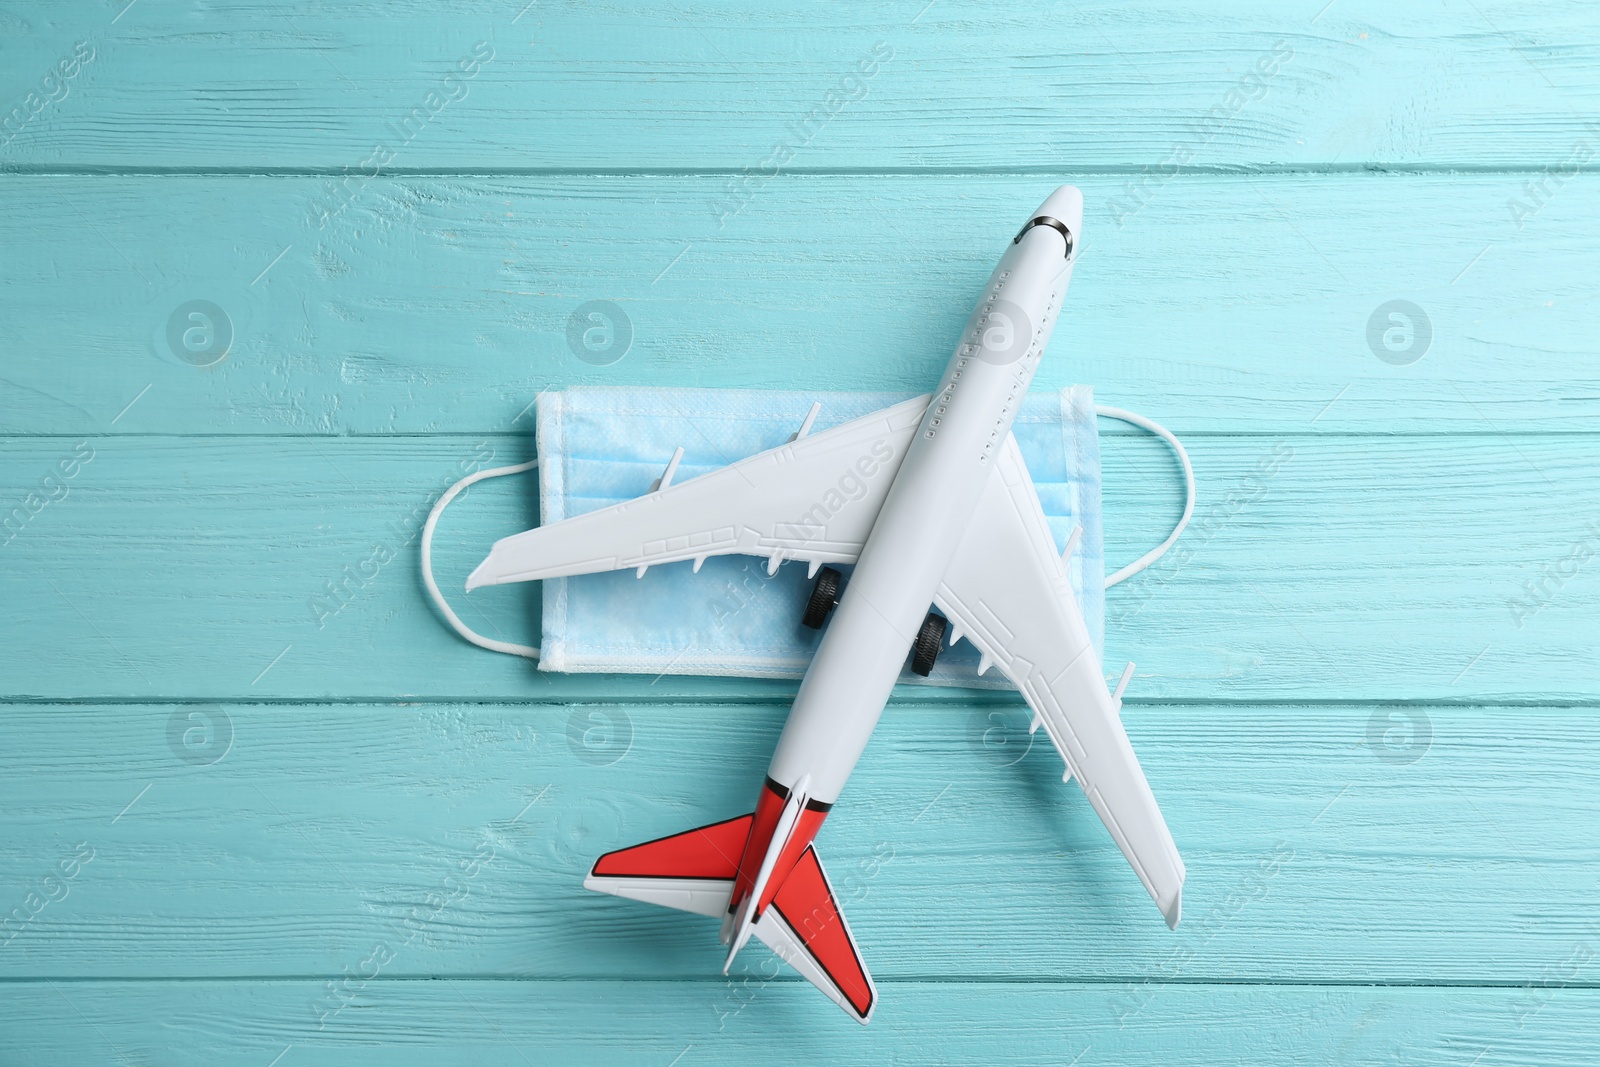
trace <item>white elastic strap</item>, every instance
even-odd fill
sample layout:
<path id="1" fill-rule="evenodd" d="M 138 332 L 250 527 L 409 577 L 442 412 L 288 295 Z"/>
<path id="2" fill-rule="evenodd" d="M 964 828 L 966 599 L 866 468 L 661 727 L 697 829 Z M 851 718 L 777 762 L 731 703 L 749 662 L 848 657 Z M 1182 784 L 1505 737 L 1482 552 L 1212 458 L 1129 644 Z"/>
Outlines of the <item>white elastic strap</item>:
<path id="1" fill-rule="evenodd" d="M 421 537 L 421 573 L 427 590 L 438 610 L 453 629 L 469 642 L 489 650 L 535 659 L 540 657 L 540 648 L 487 638 L 470 629 L 456 614 L 443 597 L 434 579 L 431 566 L 431 542 L 438 519 L 448 504 L 463 490 L 476 482 L 491 478 L 520 473 L 536 468 L 539 462 L 535 459 L 524 463 L 479 471 L 469 475 L 452 485 L 439 499 L 433 507 L 423 527 Z"/>
<path id="2" fill-rule="evenodd" d="M 1136 560 L 1105 578 L 1104 587 L 1109 588 L 1144 570 L 1166 553 L 1179 537 L 1191 518 L 1195 499 L 1195 486 L 1191 463 L 1184 447 L 1177 437 L 1163 426 L 1148 418 L 1120 408 L 1096 405 L 1096 414 L 1126 422 L 1146 430 L 1164 439 L 1171 447 L 1179 460 L 1184 474 L 1186 497 L 1182 515 L 1168 537 L 1159 545 Z"/>

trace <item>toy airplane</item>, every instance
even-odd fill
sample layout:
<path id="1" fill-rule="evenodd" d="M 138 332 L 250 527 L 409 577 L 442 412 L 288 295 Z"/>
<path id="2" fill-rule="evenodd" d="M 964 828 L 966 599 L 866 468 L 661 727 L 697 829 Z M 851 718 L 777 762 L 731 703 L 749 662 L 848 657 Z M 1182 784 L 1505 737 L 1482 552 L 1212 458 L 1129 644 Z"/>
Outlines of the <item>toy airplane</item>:
<path id="1" fill-rule="evenodd" d="M 806 560 L 816 584 L 803 622 L 826 629 L 794 702 L 752 813 L 601 856 L 585 881 L 586 888 L 721 919 L 728 964 L 754 935 L 857 1019 L 868 1022 L 878 999 L 812 841 L 860 757 L 910 652 L 915 672 L 927 675 L 945 637 L 970 640 L 981 651 L 980 673 L 994 666 L 1016 684 L 1088 799 L 1172 928 L 1179 923 L 1184 866 L 1119 719 L 1121 687 L 1110 693 L 1032 482 L 1009 428 L 1046 347 L 1070 280 L 1082 216 L 1081 192 L 1067 185 L 1053 192 L 1024 225 L 994 270 L 935 392 L 812 435 L 815 406 L 789 443 L 676 485 L 678 450 L 654 490 L 636 499 L 502 539 L 469 577 L 466 588 L 629 568 L 642 576 L 651 565 L 736 553 L 766 557 L 770 574 L 785 560 Z M 831 566 L 854 563 L 849 583 Z"/>

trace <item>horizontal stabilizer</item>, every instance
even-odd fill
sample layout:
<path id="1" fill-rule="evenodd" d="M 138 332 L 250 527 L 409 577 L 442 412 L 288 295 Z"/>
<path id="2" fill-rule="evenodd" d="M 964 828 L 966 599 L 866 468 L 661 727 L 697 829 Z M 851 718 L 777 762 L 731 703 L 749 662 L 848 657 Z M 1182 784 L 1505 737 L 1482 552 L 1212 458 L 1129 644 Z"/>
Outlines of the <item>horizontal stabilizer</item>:
<path id="1" fill-rule="evenodd" d="M 868 1023 L 876 1002 L 876 990 L 845 919 L 837 907 L 832 890 L 814 848 L 808 846 L 752 930 L 758 938 L 860 1023 Z"/>
<path id="2" fill-rule="evenodd" d="M 606 854 L 598 859 L 583 885 L 591 890 L 721 919 L 727 910 L 741 855 L 754 815 L 748 814 Z"/>

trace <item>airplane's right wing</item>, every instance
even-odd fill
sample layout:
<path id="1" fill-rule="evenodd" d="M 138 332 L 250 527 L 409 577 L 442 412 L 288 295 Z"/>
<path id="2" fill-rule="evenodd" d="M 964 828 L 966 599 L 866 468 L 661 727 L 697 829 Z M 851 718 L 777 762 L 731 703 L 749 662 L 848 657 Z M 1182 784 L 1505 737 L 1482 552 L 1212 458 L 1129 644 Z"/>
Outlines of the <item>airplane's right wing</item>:
<path id="1" fill-rule="evenodd" d="M 638 498 L 501 539 L 466 581 L 468 590 L 478 586 L 633 568 L 733 553 L 769 558 L 769 572 L 783 559 L 807 560 L 815 568 L 824 563 L 854 563 L 871 529 L 930 398 L 922 396 L 804 437 L 686 481 L 649 492 Z"/>
<path id="2" fill-rule="evenodd" d="M 986 664 L 994 664 L 1017 685 L 1096 811 L 1171 926 L 1178 924 L 1185 868 L 1119 718 L 1120 703 L 1110 693 L 1035 490 L 1014 438 L 1008 438 L 949 570 L 936 593 L 935 604 L 953 622 L 952 643 L 961 635 L 974 642 Z"/>

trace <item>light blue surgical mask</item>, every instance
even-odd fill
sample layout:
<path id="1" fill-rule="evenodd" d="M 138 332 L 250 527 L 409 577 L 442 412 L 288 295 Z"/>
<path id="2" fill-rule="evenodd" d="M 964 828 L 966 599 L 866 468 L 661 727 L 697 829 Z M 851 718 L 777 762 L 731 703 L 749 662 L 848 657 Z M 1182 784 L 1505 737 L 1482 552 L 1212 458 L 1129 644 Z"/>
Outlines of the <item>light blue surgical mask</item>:
<path id="1" fill-rule="evenodd" d="M 789 441 L 816 402 L 821 405 L 811 429 L 819 431 L 905 400 L 909 394 L 827 393 L 629 387 L 568 389 L 541 394 L 537 401 L 537 461 L 473 474 L 441 497 L 423 532 L 424 579 L 445 618 L 469 640 L 495 650 L 538 658 L 541 668 L 554 671 L 801 678 L 821 636 L 800 624 L 813 585 L 804 562 L 788 562 L 769 578 L 765 558 L 713 556 L 695 573 L 689 561 L 652 567 L 640 578 L 631 569 L 544 581 L 542 637 L 539 649 L 481 638 L 466 628 L 437 593 L 431 574 L 431 534 L 438 515 L 460 489 L 480 479 L 539 467 L 541 524 L 547 524 L 624 501 L 651 491 L 679 446 L 684 450 L 673 478 L 675 484 Z M 1105 588 L 1099 443 L 1092 389 L 1078 386 L 1027 396 L 1012 427 L 1059 549 L 1074 541 L 1067 570 L 1097 654 L 1103 655 Z M 904 682 L 989 688 L 1010 687 L 997 672 L 978 676 L 979 653 L 966 641 L 945 650 L 926 679 L 905 670 Z M 1125 411 L 1102 408 L 1100 413 L 1125 418 L 1160 434 L 1177 448 L 1193 496 L 1186 455 L 1167 431 Z M 1111 577 L 1114 583 L 1153 562 L 1181 531 L 1182 522 L 1165 544 Z"/>

